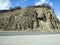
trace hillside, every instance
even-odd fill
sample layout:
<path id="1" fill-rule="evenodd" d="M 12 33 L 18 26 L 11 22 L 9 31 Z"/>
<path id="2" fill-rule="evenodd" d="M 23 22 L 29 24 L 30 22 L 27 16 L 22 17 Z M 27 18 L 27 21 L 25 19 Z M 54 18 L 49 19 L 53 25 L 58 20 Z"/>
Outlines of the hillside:
<path id="1" fill-rule="evenodd" d="M 55 14 L 53 9 L 49 6 L 40 5 L 42 6 L 38 5 L 40 6 L 31 6 L 21 9 L 23 8 L 19 8 L 13 9 L 12 8 L 9 10 L 0 10 L 0 30 L 7 31 L 34 31 L 47 32 L 60 32 L 60 23 Z"/>

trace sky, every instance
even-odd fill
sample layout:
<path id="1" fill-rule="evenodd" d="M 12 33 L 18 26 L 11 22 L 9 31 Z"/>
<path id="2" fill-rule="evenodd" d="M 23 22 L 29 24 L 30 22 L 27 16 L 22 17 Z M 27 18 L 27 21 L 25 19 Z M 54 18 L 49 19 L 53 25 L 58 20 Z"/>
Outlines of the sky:
<path id="1" fill-rule="evenodd" d="M 60 20 L 60 5 L 59 7 L 60 3 L 60 0 L 0 0 L 0 10 L 9 9 L 11 7 L 21 6 L 23 8 L 29 6 L 36 5 L 47 4 L 51 6 L 53 8 L 58 19 Z"/>

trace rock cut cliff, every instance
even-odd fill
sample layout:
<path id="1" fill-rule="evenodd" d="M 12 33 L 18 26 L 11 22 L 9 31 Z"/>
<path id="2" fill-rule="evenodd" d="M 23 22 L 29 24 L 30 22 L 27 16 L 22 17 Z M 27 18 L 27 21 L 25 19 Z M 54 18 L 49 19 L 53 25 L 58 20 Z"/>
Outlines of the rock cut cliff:
<path id="1" fill-rule="evenodd" d="M 6 10 L 0 11 L 0 29 L 7 31 L 14 31 L 12 30 L 17 31 L 15 30 L 22 31 L 39 31 L 43 32 L 41 31 L 50 32 L 55 32 L 53 31 L 59 32 L 60 30 L 60 23 L 55 14 L 53 9 L 51 7 L 42 5 L 40 6 L 30 6 L 22 9 L 20 8 L 12 10 Z"/>

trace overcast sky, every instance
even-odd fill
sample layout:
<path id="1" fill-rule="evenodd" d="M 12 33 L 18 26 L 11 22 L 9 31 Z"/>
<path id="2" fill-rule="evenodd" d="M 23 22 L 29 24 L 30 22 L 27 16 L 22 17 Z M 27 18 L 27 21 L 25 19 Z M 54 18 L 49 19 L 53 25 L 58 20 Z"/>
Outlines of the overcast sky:
<path id="1" fill-rule="evenodd" d="M 59 7 L 60 3 L 60 0 L 0 0 L 0 10 L 7 9 L 9 9 L 11 7 L 21 6 L 22 8 L 32 5 L 39 5 L 44 4 L 44 3 L 49 5 L 54 9 L 55 13 L 60 21 L 60 5 Z"/>

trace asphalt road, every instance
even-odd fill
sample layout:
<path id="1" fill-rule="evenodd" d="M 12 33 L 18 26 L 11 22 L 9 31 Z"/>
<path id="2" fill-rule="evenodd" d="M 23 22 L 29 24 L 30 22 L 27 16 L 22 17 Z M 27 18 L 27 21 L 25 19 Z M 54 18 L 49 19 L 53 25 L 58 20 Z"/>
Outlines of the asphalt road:
<path id="1" fill-rule="evenodd" d="M 46 33 L 42 33 L 38 32 L 37 33 L 29 32 L 30 33 L 26 32 L 28 33 L 24 32 L 0 32 L 0 45 L 60 45 L 60 34 L 56 32 L 54 33 L 48 33 L 50 32 Z"/>

